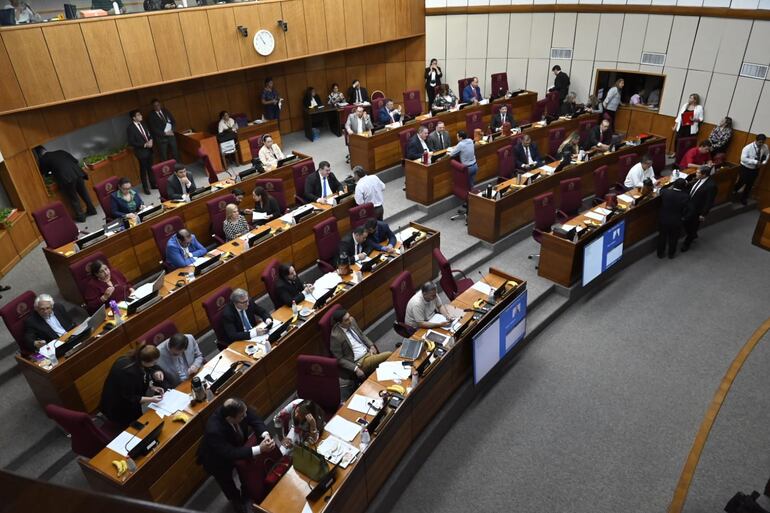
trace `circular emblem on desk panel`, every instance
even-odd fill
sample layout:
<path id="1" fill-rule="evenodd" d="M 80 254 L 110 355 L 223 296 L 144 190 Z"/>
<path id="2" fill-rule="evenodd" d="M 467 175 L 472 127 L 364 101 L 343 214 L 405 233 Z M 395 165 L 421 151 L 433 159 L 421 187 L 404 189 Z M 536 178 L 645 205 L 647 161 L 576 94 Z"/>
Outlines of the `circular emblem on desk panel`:
<path id="1" fill-rule="evenodd" d="M 166 165 L 165 164 L 162 168 L 162 172 L 164 176 L 168 176 L 172 173 L 171 172 L 170 166 Z"/>
<path id="2" fill-rule="evenodd" d="M 320 376 L 324 375 L 323 369 L 320 364 L 316 363 L 313 363 L 310 368 L 310 373 L 311 375 Z"/>
<path id="3" fill-rule="evenodd" d="M 164 227 L 164 233 L 166 236 L 170 236 L 174 230 L 174 228 L 172 224 L 166 224 Z"/>
<path id="4" fill-rule="evenodd" d="M 50 221 L 57 218 L 57 217 L 56 213 L 54 209 L 47 209 L 45 214 L 48 221 L 49 220 Z"/>
<path id="5" fill-rule="evenodd" d="M 274 189 L 274 185 L 272 182 L 268 182 L 264 184 L 264 186 L 265 190 L 269 191 L 273 191 Z"/>
<path id="6" fill-rule="evenodd" d="M 28 305 L 26 303 L 22 302 L 23 303 L 19 303 L 16 307 L 16 312 L 18 317 L 20 318 L 24 316 L 28 313 L 29 309 Z"/>
<path id="7" fill-rule="evenodd" d="M 112 183 L 107 183 L 105 186 L 105 191 L 108 192 L 108 193 L 113 191 L 114 189 L 114 187 Z"/>
<path id="8" fill-rule="evenodd" d="M 226 298 L 223 296 L 221 296 L 217 298 L 216 303 L 217 309 L 219 309 L 223 308 L 226 302 Z"/>
<path id="9" fill-rule="evenodd" d="M 157 346 L 159 344 L 164 341 L 166 337 L 163 333 L 157 333 L 153 338 L 152 344 Z"/>

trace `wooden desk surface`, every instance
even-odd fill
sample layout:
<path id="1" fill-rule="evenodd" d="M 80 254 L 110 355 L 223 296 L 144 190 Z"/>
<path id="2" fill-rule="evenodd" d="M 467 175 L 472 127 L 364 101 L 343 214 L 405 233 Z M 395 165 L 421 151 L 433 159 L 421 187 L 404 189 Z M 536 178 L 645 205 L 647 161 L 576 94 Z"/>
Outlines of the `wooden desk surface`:
<path id="1" fill-rule="evenodd" d="M 766 208 L 760 211 L 760 215 L 758 219 L 756 228 L 752 238 L 752 244 L 767 250 L 770 250 L 770 208 Z"/>

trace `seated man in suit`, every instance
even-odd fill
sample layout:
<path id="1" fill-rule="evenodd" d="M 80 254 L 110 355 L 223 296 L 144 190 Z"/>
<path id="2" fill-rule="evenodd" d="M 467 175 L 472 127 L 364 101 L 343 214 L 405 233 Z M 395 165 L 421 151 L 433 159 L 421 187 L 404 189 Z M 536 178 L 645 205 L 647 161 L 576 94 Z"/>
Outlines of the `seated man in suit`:
<path id="1" fill-rule="evenodd" d="M 240 399 L 228 398 L 207 420 L 202 439 L 197 452 L 197 460 L 208 474 L 214 477 L 235 511 L 241 513 L 252 510 L 245 497 L 247 495 L 237 488 L 233 478 L 234 463 L 239 460 L 249 460 L 263 453 L 267 454 L 275 450 L 275 443 L 271 437 L 263 420 Z M 244 445 L 252 432 L 260 443 L 250 447 Z"/>
<path id="2" fill-rule="evenodd" d="M 428 128 L 424 126 L 420 126 L 415 134 L 408 141 L 406 149 L 406 158 L 409 160 L 413 160 L 421 158 L 426 151 L 430 152 L 430 148 L 428 146 L 426 141 L 428 137 Z"/>
<path id="3" fill-rule="evenodd" d="M 51 296 L 47 294 L 39 294 L 33 302 L 34 312 L 27 316 L 24 321 L 23 351 L 27 353 L 35 353 L 41 347 L 47 343 L 58 338 L 73 328 L 75 324 L 64 307 L 60 304 L 56 304 Z"/>
<path id="4" fill-rule="evenodd" d="M 613 133 L 609 119 L 603 119 L 601 123 L 593 127 L 589 133 L 588 139 L 585 146 L 586 150 L 596 149 L 602 151 L 607 151 L 611 145 Z"/>
<path id="5" fill-rule="evenodd" d="M 428 136 L 427 145 L 430 151 L 434 152 L 446 149 L 451 145 L 451 138 L 449 133 L 446 129 L 444 121 L 437 122 L 435 130 Z"/>
<path id="6" fill-rule="evenodd" d="M 395 248 L 397 242 L 397 238 L 387 223 L 373 219 L 368 219 L 364 225 L 364 227 L 368 234 L 368 238 L 371 242 L 374 248 L 379 251 L 384 251 L 394 255 L 398 252 Z M 380 244 L 387 239 L 387 245 L 384 246 Z"/>
<path id="7" fill-rule="evenodd" d="M 396 122 L 401 121 L 401 108 L 395 108 L 393 101 L 390 99 L 388 99 L 380 111 L 379 114 L 378 120 L 380 124 L 385 125 L 391 124 Z"/>
<path id="8" fill-rule="evenodd" d="M 250 300 L 246 290 L 238 288 L 231 292 L 229 304 L 223 308 L 221 319 L 222 326 L 225 336 L 224 342 L 228 345 L 233 342 L 252 339 L 267 332 L 273 321 L 269 313 L 258 305 L 253 299 Z"/>
<path id="9" fill-rule="evenodd" d="M 521 144 L 516 145 L 514 149 L 515 154 L 518 164 L 521 169 L 533 169 L 542 166 L 544 163 L 542 156 L 540 154 L 536 144 L 532 141 L 530 135 L 526 134 L 521 140 Z"/>
<path id="10" fill-rule="evenodd" d="M 376 369 L 379 364 L 387 360 L 392 352 L 379 352 L 375 345 L 362 331 L 355 320 L 344 308 L 340 308 L 332 314 L 333 327 L 330 336 L 330 351 L 337 360 L 340 371 L 340 381 L 362 381 Z"/>
<path id="11" fill-rule="evenodd" d="M 189 193 L 196 191 L 196 186 L 194 181 L 190 175 L 189 177 L 186 168 L 180 168 L 174 170 L 174 175 L 169 177 L 167 184 L 167 195 L 170 200 L 185 201 L 189 201 Z"/>
<path id="12" fill-rule="evenodd" d="M 281 264 L 278 268 L 278 278 L 275 283 L 275 293 L 278 303 L 275 307 L 286 306 L 291 306 L 293 301 L 297 304 L 301 303 L 304 299 L 304 293 L 312 293 L 314 288 L 313 284 L 304 284 L 292 264 Z"/>
<path id="13" fill-rule="evenodd" d="M 187 334 L 177 333 L 157 346 L 160 356 L 158 364 L 163 371 L 166 382 L 172 387 L 177 387 L 180 383 L 189 379 L 200 370 L 204 362 L 204 358 L 197 341 L 194 336 Z"/>
<path id="14" fill-rule="evenodd" d="M 362 106 L 358 106 L 355 111 L 349 115 L 345 125 L 345 128 L 349 135 L 356 134 L 361 134 L 373 130 L 373 125 L 370 117 Z"/>
<path id="15" fill-rule="evenodd" d="M 166 263 L 173 269 L 189 266 L 194 264 L 196 257 L 201 257 L 207 254 L 207 250 L 196 238 L 189 230 L 183 228 L 174 235 L 168 239 L 166 250 Z"/>
<path id="16" fill-rule="evenodd" d="M 479 103 L 483 98 L 480 89 L 478 85 L 478 77 L 473 77 L 473 78 L 470 84 L 468 84 L 462 92 L 462 103 Z"/>
<path id="17" fill-rule="evenodd" d="M 340 189 L 340 183 L 330 168 L 330 164 L 326 161 L 321 161 L 317 172 L 307 176 L 305 184 L 304 197 L 307 202 L 317 202 L 324 203 L 326 198 L 331 195 L 336 194 Z"/>
<path id="18" fill-rule="evenodd" d="M 364 103 L 368 103 L 370 100 L 367 89 L 362 87 L 358 79 L 354 79 L 348 91 L 348 103 L 357 105 Z"/>
<path id="19" fill-rule="evenodd" d="M 370 253 L 376 249 L 373 242 L 368 237 L 368 230 L 362 225 L 353 229 L 351 233 L 342 238 L 339 243 L 337 255 L 338 263 L 343 262 L 353 263 L 354 260 L 360 261 L 366 258 Z"/>
<path id="20" fill-rule="evenodd" d="M 495 131 L 499 131 L 506 122 L 510 124 L 511 128 L 518 126 L 510 113 L 508 113 L 508 109 L 507 105 L 502 105 L 499 110 L 497 115 L 492 118 L 492 129 Z"/>

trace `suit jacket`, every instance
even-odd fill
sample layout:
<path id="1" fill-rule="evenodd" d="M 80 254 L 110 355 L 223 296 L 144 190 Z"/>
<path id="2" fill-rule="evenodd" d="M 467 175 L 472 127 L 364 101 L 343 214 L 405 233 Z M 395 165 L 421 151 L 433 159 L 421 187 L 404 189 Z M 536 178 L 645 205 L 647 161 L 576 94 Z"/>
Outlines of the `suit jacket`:
<path id="1" fill-rule="evenodd" d="M 245 329 L 241 317 L 231 301 L 224 309 L 222 313 L 221 321 L 225 336 L 225 342 L 229 344 L 235 341 L 241 341 L 250 339 L 249 331 Z M 271 318 L 270 314 L 251 299 L 246 310 L 246 316 L 252 328 L 264 321 Z"/>
<path id="2" fill-rule="evenodd" d="M 379 123 L 384 125 L 399 121 L 401 118 L 400 114 L 394 110 L 393 113 L 393 120 L 391 120 L 390 116 L 386 107 L 383 106 L 379 112 L 378 119 Z"/>
<path id="3" fill-rule="evenodd" d="M 565 102 L 567 101 L 561 103 L 559 110 L 559 116 L 572 116 L 576 112 L 578 108 L 576 104 L 571 102 Z"/>
<path id="4" fill-rule="evenodd" d="M 524 149 L 523 144 L 516 144 L 514 150 L 514 154 L 520 167 L 523 167 L 528 161 L 525 150 Z M 537 163 L 538 167 L 543 164 L 543 159 L 538 150 L 537 146 L 534 142 L 530 142 L 530 153 L 532 160 Z"/>
<path id="5" fill-rule="evenodd" d="M 307 94 L 305 94 L 303 98 L 303 107 L 306 108 L 310 108 L 311 98 L 311 95 Z M 319 95 L 317 94 L 313 96 L 312 96 L 315 100 L 317 105 L 317 109 L 319 107 L 323 107 L 324 105 Z"/>
<path id="6" fill-rule="evenodd" d="M 244 445 L 251 432 L 256 433 L 258 440 L 262 433 L 266 432 L 267 428 L 262 419 L 252 410 L 248 409 L 245 417 L 239 425 L 242 434 L 238 433 L 226 419 L 221 405 L 207 420 L 203 436 L 197 454 L 198 461 L 208 473 L 213 475 L 222 474 L 230 475 L 237 460 L 253 459 L 252 448 Z"/>
<path id="7" fill-rule="evenodd" d="M 194 264 L 194 258 L 187 258 L 175 235 L 172 235 L 167 242 L 166 253 L 166 262 L 172 269 L 176 269 Z M 192 234 L 192 239 L 188 249 L 191 254 L 195 257 L 203 257 L 207 252 L 206 248 L 198 242 L 196 237 Z"/>
<path id="8" fill-rule="evenodd" d="M 281 217 L 282 213 L 278 200 L 271 196 L 269 196 L 267 205 L 263 206 L 260 204 L 255 204 L 252 210 L 256 212 L 265 213 L 269 215 L 273 218 Z"/>
<path id="9" fill-rule="evenodd" d="M 709 177 L 692 195 L 692 190 L 698 182 L 697 180 L 690 184 L 688 191 L 688 195 L 690 195 L 688 215 L 688 218 L 707 215 L 712 207 L 714 203 L 717 192 L 717 188 L 713 177 Z"/>
<path id="10" fill-rule="evenodd" d="M 340 377 L 344 379 L 352 380 L 356 378 L 355 370 L 356 364 L 354 360 L 354 352 L 347 336 L 341 325 L 338 322 L 332 329 L 330 337 L 330 350 L 336 359 L 340 370 Z M 356 321 L 353 318 L 351 329 L 360 339 L 363 344 L 369 348 L 374 345 L 358 326 Z"/>
<path id="11" fill-rule="evenodd" d="M 178 177 L 174 174 L 168 178 L 167 183 L 167 195 L 170 200 L 181 200 L 183 196 L 183 192 L 182 185 Z M 195 191 L 197 187 L 196 188 L 195 182 L 192 176 L 188 174 L 188 178 L 191 184 L 187 189 L 188 194 Z"/>
<path id="12" fill-rule="evenodd" d="M 291 306 L 293 300 L 299 305 L 304 299 L 304 283 L 298 278 L 294 281 L 279 279 L 275 282 L 275 293 L 278 303 L 275 308 L 282 306 Z"/>
<path id="13" fill-rule="evenodd" d="M 661 202 L 661 206 L 659 214 L 659 224 L 667 226 L 681 226 L 683 219 L 689 215 L 689 196 L 687 192 L 678 190 L 671 188 L 665 188 L 660 191 Z"/>
<path id="14" fill-rule="evenodd" d="M 319 173 L 317 172 L 307 176 L 305 183 L 304 198 L 309 202 L 313 202 L 319 199 L 322 193 L 322 181 Z M 333 193 L 337 193 L 340 188 L 340 184 L 333 172 L 327 178 L 327 182 L 329 187 Z M 328 190 L 326 194 L 330 194 Z"/>
<path id="15" fill-rule="evenodd" d="M 142 415 L 141 398 L 146 395 L 151 381 L 151 373 L 162 369 L 156 366 L 147 368 L 136 362 L 132 356 L 124 356 L 117 359 L 112 366 L 104 383 L 99 409 L 109 420 L 122 427 L 127 426 Z M 158 383 L 160 387 L 168 383 Z"/>
<path id="16" fill-rule="evenodd" d="M 499 113 L 492 118 L 492 126 L 493 130 L 497 130 L 497 129 L 502 127 L 503 123 L 501 114 Z M 517 126 L 517 125 L 513 117 L 510 113 L 507 113 L 505 122 L 509 122 L 512 128 Z"/>
<path id="17" fill-rule="evenodd" d="M 599 125 L 597 125 L 591 128 L 585 149 L 589 149 L 594 147 L 598 144 L 601 143 L 606 145 L 610 145 L 612 141 L 612 137 L 613 133 L 611 128 L 602 134 Z"/>
<path id="18" fill-rule="evenodd" d="M 431 68 L 426 66 L 424 75 L 425 83 L 426 88 L 430 87 L 430 80 Z M 436 86 L 442 85 L 441 78 L 443 77 L 443 73 L 440 67 L 437 66 L 436 75 Z"/>
<path id="19" fill-rule="evenodd" d="M 365 132 L 373 129 L 373 125 L 370 117 L 366 113 L 363 118 L 359 119 L 355 112 L 352 112 L 348 117 L 347 122 L 346 120 L 345 128 L 348 129 L 354 133 L 358 133 L 360 127 L 362 132 Z"/>
<path id="20" fill-rule="evenodd" d="M 160 111 L 163 115 L 163 117 L 159 116 L 157 112 L 153 110 L 147 117 L 147 121 L 153 138 L 170 137 L 174 136 L 167 136 L 164 131 L 165 126 L 168 121 L 171 125 L 173 131 L 176 125 L 175 119 L 171 112 L 164 108 Z"/>
<path id="21" fill-rule="evenodd" d="M 40 171 L 44 174 L 51 174 L 57 184 L 68 184 L 76 181 L 79 179 L 87 179 L 88 177 L 85 172 L 81 168 L 77 159 L 69 153 L 63 150 L 48 151 L 40 157 L 39 162 Z"/>
<path id="22" fill-rule="evenodd" d="M 559 92 L 559 101 L 562 102 L 568 93 L 570 82 L 569 76 L 565 72 L 561 71 L 555 77 L 554 85 L 553 89 Z"/>
<path id="23" fill-rule="evenodd" d="M 443 132 L 443 137 L 439 132 L 434 130 L 428 137 L 426 142 L 430 150 L 435 152 L 436 151 L 448 148 L 451 144 L 451 137 L 448 131 Z"/>
<path id="24" fill-rule="evenodd" d="M 100 299 L 105 294 L 107 287 L 106 283 L 94 277 L 89 277 L 86 282 L 85 286 L 84 297 L 86 303 L 86 307 L 89 313 L 93 313 L 106 303 Z M 110 267 L 111 279 L 114 289 L 113 293 L 107 301 L 114 300 L 118 302 L 127 300 L 132 285 L 119 270 Z"/>
<path id="25" fill-rule="evenodd" d="M 114 219 L 119 219 L 129 214 L 138 212 L 142 207 L 144 203 L 140 194 L 136 193 L 135 194 L 133 199 L 135 208 L 131 209 L 128 202 L 124 200 L 122 193 L 119 191 L 115 191 L 110 195 L 111 215 Z"/>
<path id="26" fill-rule="evenodd" d="M 348 88 L 348 103 L 352 104 L 356 102 L 356 93 L 353 87 Z M 360 87 L 362 102 L 369 102 L 370 100 L 367 89 L 363 87 Z"/>
<path id="27" fill-rule="evenodd" d="M 158 364 L 164 372 L 165 379 L 171 387 L 177 387 L 181 382 L 177 369 L 176 356 L 172 355 L 169 349 L 169 341 L 167 340 L 157 346 L 160 353 Z M 194 365 L 200 369 L 204 361 L 203 355 L 196 340 L 193 336 L 188 334 L 186 336 L 188 340 L 188 346 L 180 357 L 187 368 Z"/>
<path id="28" fill-rule="evenodd" d="M 57 335 L 37 312 L 34 311 L 24 319 L 23 350 L 27 353 L 33 353 L 37 352 L 34 346 L 35 340 L 42 340 L 49 342 L 56 339 Z M 54 302 L 53 313 L 64 329 L 68 331 L 75 327 L 75 324 L 65 308 L 60 304 Z"/>
<path id="29" fill-rule="evenodd" d="M 136 156 L 138 157 L 142 157 L 152 153 L 152 148 L 147 148 L 143 146 L 147 141 L 133 121 L 131 121 L 127 127 L 127 144 L 132 147 Z M 146 124 L 142 122 L 141 124 L 148 138 L 152 140 L 152 135 Z"/>
<path id="30" fill-rule="evenodd" d="M 409 140 L 407 144 L 406 151 L 406 158 L 409 160 L 413 160 L 422 157 L 424 149 L 416 132 Z"/>
<path id="31" fill-rule="evenodd" d="M 355 251 L 355 242 L 353 238 L 353 234 L 349 233 L 339 241 L 337 256 L 338 262 L 341 255 L 344 254 L 352 260 L 356 254 Z M 362 248 L 362 252 L 369 254 L 376 249 L 373 242 L 367 237 L 360 245 Z"/>
<path id="32" fill-rule="evenodd" d="M 480 102 L 483 98 L 479 87 L 474 87 L 469 83 L 462 92 L 462 102 L 467 103 L 471 102 L 474 98 L 473 92 L 475 88 L 476 94 L 475 100 L 476 99 Z"/>

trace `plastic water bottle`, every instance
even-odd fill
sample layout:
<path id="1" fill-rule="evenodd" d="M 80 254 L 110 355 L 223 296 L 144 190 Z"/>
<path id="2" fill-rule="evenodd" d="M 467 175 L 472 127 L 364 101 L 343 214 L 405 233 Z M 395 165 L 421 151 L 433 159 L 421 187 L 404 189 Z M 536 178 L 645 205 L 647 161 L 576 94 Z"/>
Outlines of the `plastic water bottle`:
<path id="1" fill-rule="evenodd" d="M 110 300 L 109 305 L 110 308 L 113 313 L 114 318 L 116 325 L 118 325 L 122 324 L 123 320 L 120 313 L 120 310 L 115 301 L 116 300 Z"/>
<path id="2" fill-rule="evenodd" d="M 419 374 L 416 368 L 412 367 L 411 378 L 411 387 L 413 391 L 417 386 L 419 382 Z"/>
<path id="3" fill-rule="evenodd" d="M 56 355 L 55 349 L 53 349 L 50 354 L 49 359 L 50 362 L 52 367 L 58 365 L 58 358 Z"/>
<path id="4" fill-rule="evenodd" d="M 120 14 L 120 10 L 119 6 L 117 2 L 113 1 L 112 3 L 114 14 Z"/>
<path id="5" fill-rule="evenodd" d="M 367 428 L 364 428 L 361 433 L 361 438 L 359 448 L 363 452 L 368 446 L 370 442 L 371 438 L 370 434 Z"/>
<path id="6" fill-rule="evenodd" d="M 299 310 L 297 305 L 296 302 L 297 301 L 292 300 L 292 307 L 291 305 L 293 315 L 295 316 L 298 315 Z"/>

